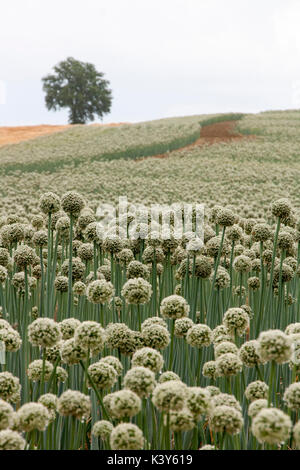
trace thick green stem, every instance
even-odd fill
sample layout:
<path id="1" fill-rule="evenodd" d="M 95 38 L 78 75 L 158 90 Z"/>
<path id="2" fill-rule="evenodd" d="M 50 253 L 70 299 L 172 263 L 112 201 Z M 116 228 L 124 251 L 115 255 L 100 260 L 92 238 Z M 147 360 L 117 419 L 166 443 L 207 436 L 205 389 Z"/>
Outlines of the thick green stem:
<path id="1" fill-rule="evenodd" d="M 69 268 L 68 289 L 68 297 L 67 316 L 69 317 L 71 316 L 72 296 L 72 264 L 73 244 L 73 216 L 74 215 L 70 214 L 70 233 L 69 238 L 70 236 L 69 245 Z"/>

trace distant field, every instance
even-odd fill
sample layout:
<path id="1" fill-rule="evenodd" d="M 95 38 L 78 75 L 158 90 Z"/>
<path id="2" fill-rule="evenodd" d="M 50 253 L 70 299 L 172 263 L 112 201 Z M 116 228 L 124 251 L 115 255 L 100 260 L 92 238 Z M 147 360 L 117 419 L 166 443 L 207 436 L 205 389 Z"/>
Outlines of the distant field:
<path id="1" fill-rule="evenodd" d="M 20 143 L 16 145 L 8 145 L 0 148 L 0 169 L 6 173 L 12 170 L 21 169 L 25 171 L 51 171 L 66 164 L 72 163 L 79 164 L 84 161 L 103 160 L 109 160 L 123 158 L 136 158 L 155 154 L 178 148 L 191 143 L 199 137 L 200 129 L 199 121 L 202 117 L 194 117 L 166 119 L 130 125 L 126 124 L 116 127 L 94 126 L 72 126 L 64 132 L 57 133 Z"/>
<path id="2" fill-rule="evenodd" d="M 89 204 L 95 208 L 100 201 L 116 201 L 119 195 L 125 195 L 134 202 L 143 198 L 145 203 L 160 201 L 167 203 L 180 200 L 205 202 L 211 207 L 214 203 L 236 205 L 242 214 L 250 216 L 265 214 L 270 202 L 276 197 L 290 197 L 296 208 L 300 208 L 299 182 L 300 178 L 300 111 L 277 111 L 244 116 L 237 123 L 237 131 L 246 135 L 255 133 L 257 138 L 218 143 L 208 146 L 191 146 L 179 151 L 171 151 L 168 158 L 133 161 L 142 156 L 161 154 L 177 146 L 181 147 L 197 140 L 200 133 L 200 122 L 215 122 L 223 118 L 218 115 L 210 116 L 204 115 L 165 119 L 132 125 L 123 125 L 117 128 L 80 127 L 21 143 L 0 148 L 1 194 L 1 211 L 9 210 L 35 208 L 38 196 L 47 188 L 60 194 L 69 189 L 76 189 L 84 194 Z"/>

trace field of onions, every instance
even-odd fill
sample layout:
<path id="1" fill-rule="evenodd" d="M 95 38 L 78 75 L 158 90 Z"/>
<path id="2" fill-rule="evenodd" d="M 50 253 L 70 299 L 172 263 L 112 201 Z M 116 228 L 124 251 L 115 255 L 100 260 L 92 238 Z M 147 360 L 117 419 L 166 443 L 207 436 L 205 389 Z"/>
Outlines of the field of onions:
<path id="1" fill-rule="evenodd" d="M 22 169 L 22 171 L 53 171 L 68 164 L 75 165 L 85 162 L 113 160 L 122 158 L 127 159 L 133 159 L 166 152 L 188 145 L 198 138 L 200 130 L 199 122 L 206 119 L 206 115 L 181 118 L 171 118 L 133 124 L 124 124 L 117 127 L 108 127 L 75 125 L 63 131 L 41 137 L 16 144 L 3 146 L 0 149 L 0 172 L 5 174 Z"/>
<path id="2" fill-rule="evenodd" d="M 73 129 L 25 142 L 0 148 L 0 217 L 16 213 L 22 218 L 39 213 L 38 200 L 45 191 L 53 191 L 61 197 L 68 190 L 74 190 L 84 195 L 89 207 L 96 211 L 100 203 L 117 204 L 119 195 L 126 195 L 129 202 L 149 205 L 153 203 L 168 204 L 181 201 L 192 203 L 196 201 L 211 209 L 215 204 L 230 207 L 242 217 L 270 219 L 270 205 L 275 199 L 286 198 L 291 200 L 295 209 L 300 210 L 299 180 L 300 176 L 300 111 L 285 111 L 247 115 L 238 121 L 238 128 L 242 133 L 256 134 L 255 138 L 247 138 L 230 142 L 189 148 L 170 152 L 170 158 L 148 158 L 137 160 L 133 158 L 132 149 L 140 131 L 147 146 L 156 141 L 161 149 L 164 145 L 164 134 L 155 131 L 162 126 L 171 140 L 179 134 L 185 138 L 194 132 L 196 122 L 199 136 L 199 122 L 207 121 L 207 116 L 195 116 L 165 120 L 145 124 L 128 126 L 124 137 L 124 127 L 106 129 L 112 141 L 110 148 L 106 139 L 102 141 L 103 128 L 78 126 Z M 101 150 L 111 148 L 112 156 L 116 144 L 121 145 L 125 156 L 128 151 L 128 158 L 105 160 L 101 156 Z M 92 158 L 98 152 L 101 158 L 96 160 Z M 180 125 L 184 132 L 180 134 Z M 190 125 L 182 126 L 184 122 Z"/>
<path id="3" fill-rule="evenodd" d="M 124 216 L 106 213 L 109 223 L 106 227 L 77 191 L 68 191 L 60 197 L 51 191 L 43 193 L 33 214 L 10 213 L 1 218 L 0 239 L 0 346 L 0 449 L 80 450 L 155 450 L 296 449 L 300 444 L 300 421 L 297 416 L 300 405 L 300 306 L 299 301 L 300 219 L 288 199 L 275 199 L 266 211 L 268 217 L 244 217 L 231 207 L 215 205 L 205 210 L 203 241 L 190 229 L 179 233 L 176 223 L 183 220 L 183 208 L 160 209 L 157 223 L 142 205 L 135 212 L 129 206 L 124 230 Z M 170 224 L 163 224 L 167 214 Z"/>

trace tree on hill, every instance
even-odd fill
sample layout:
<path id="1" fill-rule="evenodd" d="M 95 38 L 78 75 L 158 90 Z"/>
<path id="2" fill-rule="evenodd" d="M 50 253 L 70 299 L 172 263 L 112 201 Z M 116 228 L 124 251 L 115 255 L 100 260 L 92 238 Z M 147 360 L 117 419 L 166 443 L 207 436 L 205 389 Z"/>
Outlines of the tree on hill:
<path id="1" fill-rule="evenodd" d="M 103 72 L 98 72 L 93 64 L 79 61 L 69 57 L 54 67 L 54 73 L 42 78 L 43 84 L 43 89 L 46 94 L 45 100 L 48 110 L 56 110 L 62 108 L 69 108 L 69 122 L 72 124 L 83 124 L 89 121 L 93 121 L 97 115 L 102 119 L 103 115 L 109 113 L 111 107 L 112 99 L 111 91 L 109 87 L 109 81 L 105 80 Z"/>

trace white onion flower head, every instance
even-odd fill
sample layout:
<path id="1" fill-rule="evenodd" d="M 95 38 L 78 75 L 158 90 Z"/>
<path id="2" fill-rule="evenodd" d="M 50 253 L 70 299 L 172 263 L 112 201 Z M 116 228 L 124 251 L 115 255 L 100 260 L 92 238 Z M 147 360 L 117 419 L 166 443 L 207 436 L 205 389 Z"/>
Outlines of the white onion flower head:
<path id="1" fill-rule="evenodd" d="M 40 396 L 39 400 L 38 398 L 38 403 L 40 403 L 46 407 L 49 413 L 50 417 L 50 421 L 54 421 L 56 417 L 56 413 L 58 400 L 57 396 L 51 393 L 47 393 L 45 394 Z"/>
<path id="2" fill-rule="evenodd" d="M 298 410 L 300 407 L 300 384 L 299 382 L 295 382 L 288 386 L 285 391 L 284 394 L 283 398 L 289 408 L 294 410 Z"/>
<path id="3" fill-rule="evenodd" d="M 292 339 L 280 330 L 275 330 L 262 331 L 258 338 L 258 353 L 262 360 L 263 361 L 274 361 L 280 364 L 287 362 L 291 358 L 292 350 Z"/>
<path id="4" fill-rule="evenodd" d="M 87 288 L 87 298 L 91 303 L 96 304 L 103 304 L 110 301 L 115 294 L 115 290 L 113 285 L 111 282 L 104 279 L 95 280 L 90 283 Z"/>
<path id="5" fill-rule="evenodd" d="M 212 332 L 210 328 L 205 324 L 195 324 L 189 329 L 187 333 L 186 338 L 187 343 L 191 345 L 192 347 L 201 348 L 205 346 L 209 346 L 211 344 L 212 340 Z"/>
<path id="6" fill-rule="evenodd" d="M 0 399 L 0 431 L 11 427 L 13 423 L 13 418 L 14 410 L 12 406 L 4 400 Z"/>
<path id="7" fill-rule="evenodd" d="M 47 360 L 53 364 L 55 364 L 57 360 L 58 364 L 59 363 L 61 359 L 60 354 L 61 348 L 65 341 L 61 340 L 63 341 L 61 341 L 53 346 L 53 347 L 45 349 L 45 354 L 46 360 Z"/>
<path id="8" fill-rule="evenodd" d="M 259 356 L 258 351 L 258 346 L 259 344 L 257 340 L 251 340 L 246 342 L 241 346 L 241 347 L 238 354 L 241 360 L 245 366 L 250 367 L 255 367 L 262 363 L 261 357 Z"/>
<path id="9" fill-rule="evenodd" d="M 43 380 L 42 379 L 42 375 L 43 377 L 45 382 L 47 382 L 50 378 L 53 371 L 53 365 L 48 361 L 46 360 L 43 364 L 43 360 L 39 359 L 37 359 L 30 363 L 27 370 L 28 379 L 34 382 Z M 44 377 L 43 374 L 43 368 L 44 370 Z"/>
<path id="10" fill-rule="evenodd" d="M 238 256 L 234 259 L 233 266 L 234 270 L 238 272 L 239 273 L 245 273 L 250 271 L 251 269 L 251 258 L 243 254 Z"/>
<path id="11" fill-rule="evenodd" d="M 180 318 L 185 317 L 189 314 L 190 308 L 186 300 L 181 296 L 174 294 L 163 299 L 161 303 L 160 309 L 161 315 L 165 318 L 167 318 L 175 320 Z"/>
<path id="12" fill-rule="evenodd" d="M 151 348 L 160 350 L 164 349 L 169 345 L 170 341 L 170 333 L 166 328 L 162 326 L 157 324 L 153 324 L 153 325 L 143 328 L 142 333 L 143 339 L 146 346 Z"/>
<path id="13" fill-rule="evenodd" d="M 194 326 L 194 323 L 192 319 L 188 317 L 183 317 L 176 320 L 175 321 L 174 330 L 174 334 L 176 337 L 180 337 L 182 338 L 186 337 L 186 335 L 189 329 L 193 326 Z"/>
<path id="14" fill-rule="evenodd" d="M 58 398 L 57 396 L 51 393 L 47 393 L 42 395 L 41 395 L 38 400 L 38 402 L 42 404 L 49 410 L 55 411 L 57 410 Z"/>
<path id="15" fill-rule="evenodd" d="M 219 266 L 217 270 L 215 282 L 215 289 L 219 289 L 220 290 L 228 287 L 230 283 L 230 276 L 226 269 L 221 266 Z M 211 282 L 213 279 L 213 273 L 210 277 Z"/>
<path id="16" fill-rule="evenodd" d="M 111 401 L 113 397 L 113 393 L 109 393 L 105 395 L 104 394 L 103 401 L 104 407 L 105 407 L 109 415 L 110 413 L 111 415 Z"/>
<path id="17" fill-rule="evenodd" d="M 159 376 L 158 383 L 164 383 L 171 380 L 177 380 L 181 381 L 180 377 L 175 373 L 172 371 L 165 371 Z"/>
<path id="18" fill-rule="evenodd" d="M 290 216 L 292 209 L 291 205 L 288 199 L 284 198 L 282 198 L 272 202 L 271 207 L 272 214 L 276 217 L 278 217 L 281 219 L 285 219 Z"/>
<path id="19" fill-rule="evenodd" d="M 83 197 L 81 195 L 74 191 L 70 191 L 68 192 L 62 196 L 61 203 L 62 209 L 68 214 L 72 215 L 77 216 L 83 208 L 85 204 Z"/>
<path id="20" fill-rule="evenodd" d="M 189 255 L 195 255 L 199 253 L 203 250 L 204 245 L 202 239 L 197 237 L 198 238 L 194 238 L 189 241 L 186 247 L 187 252 L 191 254 Z"/>
<path id="21" fill-rule="evenodd" d="M 111 323 L 109 324 L 108 324 L 105 331 L 106 337 L 106 345 L 111 348 L 114 349 L 122 349 L 130 339 L 131 333 L 131 331 L 128 326 L 124 323 Z"/>
<path id="22" fill-rule="evenodd" d="M 112 450 L 138 450 L 143 449 L 144 445 L 144 437 L 142 432 L 135 424 L 129 423 L 121 423 L 114 428 L 111 433 L 110 438 L 110 445 Z"/>
<path id="23" fill-rule="evenodd" d="M 87 349 L 78 344 L 75 343 L 75 338 L 70 339 L 62 342 L 60 349 L 60 353 L 62 361 L 63 362 L 69 365 L 77 364 L 82 360 L 86 359 L 88 354 L 88 353 Z"/>
<path id="24" fill-rule="evenodd" d="M 216 361 L 217 367 L 217 375 L 220 376 L 228 376 L 235 375 L 242 371 L 242 363 L 238 356 L 236 354 L 228 353 L 226 354 L 220 355 Z"/>
<path id="25" fill-rule="evenodd" d="M 77 295 L 82 296 L 86 294 L 86 286 L 84 282 L 80 281 L 76 281 L 73 286 L 73 291 L 75 295 Z"/>
<path id="26" fill-rule="evenodd" d="M 60 199 L 55 193 L 51 192 L 46 192 L 40 197 L 39 204 L 40 208 L 44 214 L 52 214 L 60 210 Z"/>
<path id="27" fill-rule="evenodd" d="M 0 330 L 4 329 L 8 330 L 12 329 L 12 327 L 9 322 L 1 318 L 0 319 Z"/>
<path id="28" fill-rule="evenodd" d="M 182 409 L 186 402 L 187 386 L 183 383 L 177 380 L 173 380 L 160 384 L 158 384 L 155 388 L 153 392 L 152 399 L 153 404 L 161 411 L 169 412 L 171 410 L 178 410 Z"/>
<path id="29" fill-rule="evenodd" d="M 103 349 L 105 340 L 105 331 L 100 324 L 94 321 L 84 321 L 77 327 L 75 333 L 74 337 L 75 345 L 80 346 L 84 349 L 88 349 L 97 353 Z"/>
<path id="30" fill-rule="evenodd" d="M 89 418 L 91 411 L 91 402 L 90 397 L 78 391 L 69 389 L 62 394 L 59 398 L 57 404 L 57 410 L 60 415 L 65 416 L 73 416 L 80 420 L 85 420 Z"/>
<path id="31" fill-rule="evenodd" d="M 46 429 L 50 421 L 51 417 L 46 407 L 40 403 L 30 402 L 23 405 L 17 412 L 18 417 L 19 421 L 19 426 L 22 431 L 29 432 L 34 430 L 43 431 Z"/>
<path id="32" fill-rule="evenodd" d="M 241 336 L 245 333 L 249 326 L 249 317 L 247 313 L 242 308 L 238 308 L 234 307 L 227 310 L 224 315 L 223 319 L 223 323 L 230 334 L 235 335 Z"/>
<path id="33" fill-rule="evenodd" d="M 111 433 L 114 428 L 113 424 L 108 421 L 104 420 L 100 420 L 95 423 L 94 424 L 92 428 L 92 435 L 95 437 L 100 438 L 103 440 L 108 440 L 110 437 Z"/>
<path id="34" fill-rule="evenodd" d="M 285 330 L 285 333 L 286 335 L 290 335 L 300 333 L 300 322 L 295 322 L 297 323 L 292 323 L 287 326 Z"/>
<path id="35" fill-rule="evenodd" d="M 215 407 L 224 405 L 235 409 L 240 412 L 242 412 L 242 408 L 240 404 L 234 395 L 229 394 L 225 393 L 218 393 L 211 398 L 211 403 L 212 409 Z"/>
<path id="36" fill-rule="evenodd" d="M 206 389 L 199 387 L 187 387 L 187 394 L 186 405 L 187 407 L 195 418 L 200 418 L 201 415 L 205 415 L 209 413 L 211 406 L 211 400 L 210 393 Z"/>
<path id="37" fill-rule="evenodd" d="M 100 362 L 103 362 L 108 364 L 112 366 L 116 371 L 118 376 L 121 375 L 121 374 L 123 370 L 123 366 L 119 359 L 117 357 L 108 355 L 102 358 L 101 358 Z"/>
<path id="38" fill-rule="evenodd" d="M 269 386 L 264 382 L 258 380 L 253 382 L 252 382 L 246 387 L 245 391 L 245 395 L 248 401 L 252 402 L 253 401 L 259 399 L 266 399 L 268 396 L 269 390 Z"/>
<path id="39" fill-rule="evenodd" d="M 216 346 L 221 343 L 226 342 L 230 342 L 234 343 L 232 336 L 228 335 L 230 334 L 227 334 L 223 335 L 218 335 L 213 342 L 214 346 Z"/>
<path id="40" fill-rule="evenodd" d="M 25 449 L 26 443 L 25 439 L 22 436 L 22 435 L 15 431 L 8 429 L 0 431 L 0 450 L 6 450 L 4 451 L 13 450 L 22 451 Z"/>
<path id="41" fill-rule="evenodd" d="M 14 352 L 18 351 L 21 347 L 22 343 L 22 340 L 19 333 L 15 330 L 13 328 L 5 329 L 1 329 L 0 327 L 0 341 L 4 342 L 5 346 L 5 351 L 10 352 Z"/>
<path id="42" fill-rule="evenodd" d="M 263 408 L 255 417 L 252 422 L 252 432 L 259 442 L 263 442 L 272 445 L 281 444 L 285 442 L 290 436 L 292 428 L 292 422 L 289 416 L 282 411 L 278 409 L 274 408 Z"/>
<path id="43" fill-rule="evenodd" d="M 150 317 L 144 320 L 142 324 L 141 325 L 141 330 L 143 331 L 144 328 L 155 325 L 159 325 L 165 328 L 169 327 L 168 326 L 165 320 L 160 317 L 156 316 L 152 317 Z"/>
<path id="44" fill-rule="evenodd" d="M 194 417 L 190 409 L 186 408 L 181 408 L 183 409 L 172 411 L 170 413 L 170 429 L 175 432 L 179 432 L 188 431 L 194 428 L 195 426 L 195 422 Z"/>
<path id="45" fill-rule="evenodd" d="M 140 366 L 148 368 L 154 372 L 159 372 L 162 368 L 164 364 L 163 356 L 159 352 L 152 348 L 145 347 L 140 349 L 139 349 L 133 354 L 132 359 L 132 366 L 135 367 Z"/>
<path id="46" fill-rule="evenodd" d="M 268 408 L 268 400 L 264 399 L 258 399 L 251 402 L 248 409 L 248 413 L 249 417 L 254 418 L 262 409 L 267 408 Z"/>
<path id="47" fill-rule="evenodd" d="M 30 324 L 28 328 L 28 339 L 33 346 L 45 347 L 44 348 L 53 346 L 61 340 L 61 334 L 59 324 L 53 320 L 49 318 L 38 318 Z"/>
<path id="48" fill-rule="evenodd" d="M 222 337 L 228 335 L 229 337 L 229 332 L 225 325 L 223 324 L 216 326 L 212 331 L 212 342 L 215 343 L 217 339 L 217 338 Z"/>
<path id="49" fill-rule="evenodd" d="M 225 341 L 215 345 L 214 349 L 215 357 L 216 359 L 223 354 L 229 353 L 236 354 L 238 353 L 238 349 L 236 345 L 234 343 L 227 341 Z"/>
<path id="50" fill-rule="evenodd" d="M 59 323 L 59 327 L 62 335 L 62 339 L 65 340 L 69 339 L 73 337 L 77 328 L 79 327 L 81 323 L 78 319 L 72 318 L 66 318 Z"/>
<path id="51" fill-rule="evenodd" d="M 243 426 L 243 418 L 241 412 L 237 410 L 232 407 L 224 405 L 214 407 L 210 415 L 210 428 L 215 432 L 226 432 L 230 434 L 236 434 L 240 432 Z"/>
<path id="52" fill-rule="evenodd" d="M 137 278 L 129 279 L 123 286 L 121 293 L 125 300 L 127 304 L 136 304 L 136 305 L 148 303 L 150 300 L 152 293 L 152 287 L 150 283 L 146 280 L 140 277 Z"/>
<path id="53" fill-rule="evenodd" d="M 10 372 L 6 371 L 0 373 L 0 397 L 4 400 L 9 400 L 16 394 L 20 392 L 21 387 L 20 382 L 18 377 L 13 376 Z"/>
<path id="54" fill-rule="evenodd" d="M 120 390 L 112 394 L 110 402 L 110 406 L 111 416 L 116 419 L 121 420 L 124 418 L 132 417 L 139 413 L 141 409 L 141 399 L 137 394 L 132 391 L 128 389 L 123 389 L 125 390 Z"/>
<path id="55" fill-rule="evenodd" d="M 148 396 L 152 393 L 154 389 L 156 384 L 155 379 L 155 374 L 149 368 L 138 366 L 140 367 L 133 367 L 132 369 L 128 370 L 124 378 L 124 387 L 129 389 L 136 393 L 139 397 L 144 398 Z"/>
<path id="56" fill-rule="evenodd" d="M 68 378 L 68 374 L 66 370 L 62 367 L 58 366 L 56 369 L 56 378 L 57 382 L 61 382 L 64 383 L 66 382 Z"/>
<path id="57" fill-rule="evenodd" d="M 208 362 L 204 363 L 202 371 L 203 376 L 206 377 L 210 378 L 211 380 L 215 380 L 217 377 L 217 365 L 216 361 L 206 361 Z"/>
<path id="58" fill-rule="evenodd" d="M 117 380 L 118 375 L 116 369 L 111 365 L 102 361 L 99 361 L 90 365 L 88 368 L 88 373 L 97 388 L 100 389 L 110 388 L 114 385 Z"/>

